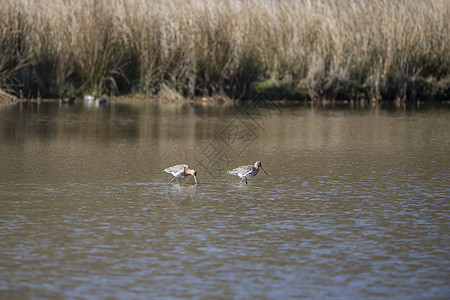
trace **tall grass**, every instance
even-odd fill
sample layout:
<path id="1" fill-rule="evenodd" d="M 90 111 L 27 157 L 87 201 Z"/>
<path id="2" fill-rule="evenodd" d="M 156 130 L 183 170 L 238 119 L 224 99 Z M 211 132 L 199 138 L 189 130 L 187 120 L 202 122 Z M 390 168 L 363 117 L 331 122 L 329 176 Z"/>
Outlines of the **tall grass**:
<path id="1" fill-rule="evenodd" d="M 53 0 L 0 0 L 0 89 L 10 93 L 28 95 L 60 96 L 64 94 L 101 93 L 115 94 L 133 92 L 156 94 L 162 89 L 169 88 L 186 96 L 225 94 L 234 97 L 244 94 L 249 95 L 253 90 L 277 88 L 292 91 L 307 91 L 309 98 L 368 98 L 372 99 L 393 98 L 426 98 L 449 99 L 450 93 L 450 4 L 448 0 L 419 1 L 396 0 L 302 0 L 189 0 L 85 0 L 75 1 Z"/>

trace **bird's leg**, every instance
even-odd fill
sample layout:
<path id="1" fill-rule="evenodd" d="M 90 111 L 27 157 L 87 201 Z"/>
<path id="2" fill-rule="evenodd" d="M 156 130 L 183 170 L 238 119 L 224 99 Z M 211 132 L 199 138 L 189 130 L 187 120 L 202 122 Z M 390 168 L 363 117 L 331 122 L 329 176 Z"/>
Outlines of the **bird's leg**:
<path id="1" fill-rule="evenodd" d="M 240 185 L 242 183 L 245 178 L 242 178 L 240 182 Z"/>
<path id="2" fill-rule="evenodd" d="M 177 177 L 173 177 L 171 181 L 169 182 L 173 182 L 176 178 Z"/>
<path id="3" fill-rule="evenodd" d="M 248 184 L 247 179 L 246 177 L 246 184 Z"/>

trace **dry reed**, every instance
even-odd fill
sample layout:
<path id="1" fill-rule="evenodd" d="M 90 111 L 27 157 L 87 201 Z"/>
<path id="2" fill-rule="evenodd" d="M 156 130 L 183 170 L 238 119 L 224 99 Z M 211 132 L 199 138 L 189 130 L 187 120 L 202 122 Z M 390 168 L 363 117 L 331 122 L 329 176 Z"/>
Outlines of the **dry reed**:
<path id="1" fill-rule="evenodd" d="M 148 1 L 144 0 L 87 0 L 75 1 L 53 0 L 0 0 L 0 90 L 11 93 L 29 95 L 60 96 L 64 94 L 101 93 L 113 94 L 135 92 L 156 94 L 164 87 L 186 96 L 197 96 L 223 94 L 233 97 L 256 90 L 274 88 L 297 91 L 306 90 L 311 99 L 369 98 L 374 99 L 405 98 L 444 99 L 449 97 L 450 84 L 450 4 L 449 0 L 419 1 L 395 0 L 324 0 L 320 1 L 270 0 L 189 0 Z"/>

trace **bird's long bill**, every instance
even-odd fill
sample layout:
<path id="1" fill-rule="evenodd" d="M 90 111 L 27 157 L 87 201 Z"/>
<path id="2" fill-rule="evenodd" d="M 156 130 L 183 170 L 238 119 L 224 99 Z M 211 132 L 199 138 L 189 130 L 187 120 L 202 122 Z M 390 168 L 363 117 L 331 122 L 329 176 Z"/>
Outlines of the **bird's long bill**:
<path id="1" fill-rule="evenodd" d="M 265 171 L 263 167 L 261 165 L 261 168 L 266 174 L 267 175 L 269 176 L 269 174 Z"/>
<path id="2" fill-rule="evenodd" d="M 194 174 L 193 178 L 194 176 L 195 184 L 199 183 L 197 181 L 197 179 L 195 175 Z"/>

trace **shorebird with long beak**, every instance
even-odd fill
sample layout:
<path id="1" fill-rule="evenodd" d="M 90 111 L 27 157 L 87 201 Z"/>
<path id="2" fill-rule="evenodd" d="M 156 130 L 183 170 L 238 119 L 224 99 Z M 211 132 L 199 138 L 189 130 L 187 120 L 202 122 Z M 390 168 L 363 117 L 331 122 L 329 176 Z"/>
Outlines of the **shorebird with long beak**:
<path id="1" fill-rule="evenodd" d="M 190 175 L 194 176 L 195 184 L 197 184 L 197 177 L 196 179 L 197 174 L 196 170 L 192 169 L 190 169 L 188 165 L 184 164 L 180 164 L 162 170 L 165 172 L 171 174 L 174 176 L 170 182 L 174 181 L 176 177 L 177 178 L 183 178 Z"/>
<path id="2" fill-rule="evenodd" d="M 237 176 L 241 178 L 240 184 L 241 183 L 242 183 L 245 178 L 245 182 L 247 185 L 247 179 L 255 176 L 258 174 L 260 167 L 269 177 L 269 175 L 264 169 L 260 161 L 258 161 L 253 165 L 241 166 L 232 170 L 226 172 L 228 173 L 228 174 Z"/>

